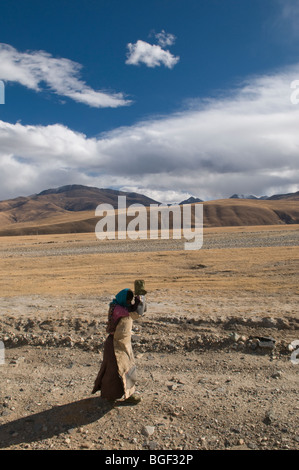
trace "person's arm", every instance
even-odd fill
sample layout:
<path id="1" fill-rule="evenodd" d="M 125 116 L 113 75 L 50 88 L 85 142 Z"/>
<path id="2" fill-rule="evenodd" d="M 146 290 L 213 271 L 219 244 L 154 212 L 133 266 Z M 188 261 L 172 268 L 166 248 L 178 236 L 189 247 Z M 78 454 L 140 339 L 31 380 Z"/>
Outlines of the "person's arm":
<path id="1" fill-rule="evenodd" d="M 133 311 L 129 313 L 130 317 L 134 320 L 135 320 L 139 319 L 141 315 L 138 315 L 140 314 L 136 311 Z"/>
<path id="2" fill-rule="evenodd" d="M 131 310 L 130 314 L 133 320 L 135 320 L 142 316 L 146 310 L 145 299 L 144 295 L 143 297 L 142 295 L 142 301 L 139 296 L 135 296 L 135 303 L 131 306 Z"/>

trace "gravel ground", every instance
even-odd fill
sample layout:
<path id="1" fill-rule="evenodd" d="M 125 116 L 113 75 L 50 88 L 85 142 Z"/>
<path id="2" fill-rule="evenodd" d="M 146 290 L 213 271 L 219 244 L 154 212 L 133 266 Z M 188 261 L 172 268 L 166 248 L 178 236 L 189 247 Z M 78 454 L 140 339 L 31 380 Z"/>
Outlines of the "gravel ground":
<path id="1" fill-rule="evenodd" d="M 137 390 L 143 400 L 136 406 L 112 406 L 99 397 L 89 395 L 101 360 L 102 338 L 90 339 L 91 325 L 78 320 L 72 324 L 44 323 L 43 328 L 48 327 L 46 341 L 40 324 L 30 325 L 35 335 L 30 345 L 7 349 L 6 365 L 2 367 L 2 387 L 0 397 L 0 447 L 4 449 L 28 449 L 177 450 L 273 449 L 296 450 L 299 444 L 298 427 L 299 408 L 298 403 L 298 366 L 291 363 L 287 346 L 298 324 L 279 330 L 275 327 L 262 329 L 253 323 L 250 328 L 235 322 L 215 325 L 207 322 L 200 325 L 188 324 L 182 320 L 170 321 L 163 320 L 138 322 L 134 332 L 133 344 L 139 374 Z M 278 339 L 274 348 L 264 350 L 251 338 L 265 331 Z M 159 324 L 159 332 L 155 331 Z"/>
<path id="2" fill-rule="evenodd" d="M 137 392 L 143 400 L 136 406 L 110 405 L 98 395 L 91 395 L 92 386 L 101 362 L 105 330 L 107 305 L 111 298 L 108 293 L 65 295 L 54 293 L 3 296 L 0 308 L 0 339 L 6 347 L 2 352 L 0 402 L 0 448 L 7 450 L 120 450 L 131 451 L 268 450 L 299 450 L 298 424 L 299 412 L 298 400 L 299 368 L 294 341 L 299 340 L 297 261 L 292 247 L 288 263 L 278 257 L 271 261 L 271 254 L 279 253 L 274 247 L 299 246 L 298 229 L 263 231 L 207 234 L 203 249 L 270 247 L 274 248 L 265 259 L 259 259 L 251 266 L 234 259 L 231 269 L 210 259 L 211 266 L 178 262 L 173 279 L 165 272 L 169 287 L 160 286 L 148 294 L 148 311 L 143 319 L 134 323 L 132 341 L 138 372 Z M 17 264 L 23 258 L 42 259 L 46 256 L 63 256 L 97 253 L 99 249 L 108 250 L 108 244 L 83 240 L 79 235 L 63 243 L 54 238 L 32 239 L 30 245 L 12 238 L 0 247 L 0 256 L 8 263 L 10 256 Z M 178 289 L 176 275 L 185 279 L 187 271 L 206 284 L 206 290 L 183 288 L 185 280 Z M 151 243 L 152 250 L 165 245 L 170 252 L 178 242 L 159 241 L 155 242 L 140 241 L 133 246 L 143 251 Z M 242 280 L 244 275 L 254 283 L 244 290 L 234 284 L 234 279 Z M 109 247 L 113 251 L 132 248 L 132 244 L 115 242 Z M 165 252 L 159 262 L 160 269 L 170 259 Z M 290 282 L 287 292 L 279 287 L 281 282 L 285 282 Z M 26 277 L 21 263 L 20 276 Z"/>
<path id="3" fill-rule="evenodd" d="M 68 242 L 67 246 L 58 241 L 51 240 L 46 243 L 36 242 L 35 246 L 28 247 L 26 243 L 21 243 L 13 244 L 13 237 L 11 238 L 12 242 L 8 245 L 0 244 L 0 257 L 5 258 L 19 255 L 27 257 L 44 256 L 65 256 L 75 254 L 82 254 L 136 252 L 176 251 L 184 249 L 184 241 L 180 239 L 178 240 L 137 240 L 125 242 L 121 240 L 100 241 L 91 238 L 83 242 L 78 235 L 78 239 L 74 238 Z M 219 233 L 207 232 L 203 238 L 203 250 L 215 249 L 257 247 L 299 246 L 299 227 L 298 229 L 288 230 L 261 230 L 234 232 L 233 236 L 228 233 Z"/>

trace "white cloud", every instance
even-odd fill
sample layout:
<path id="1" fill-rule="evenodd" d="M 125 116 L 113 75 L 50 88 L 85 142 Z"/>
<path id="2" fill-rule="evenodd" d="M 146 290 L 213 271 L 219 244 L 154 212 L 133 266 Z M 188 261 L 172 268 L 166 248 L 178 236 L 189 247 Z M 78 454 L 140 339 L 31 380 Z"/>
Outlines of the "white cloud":
<path id="1" fill-rule="evenodd" d="M 114 108 L 130 104 L 130 101 L 125 99 L 123 93 L 111 93 L 93 90 L 85 82 L 80 79 L 80 72 L 83 66 L 66 58 L 55 58 L 49 53 L 42 51 L 19 52 L 10 45 L 0 43 L 0 79 L 7 81 L 16 82 L 26 87 L 38 92 L 42 90 L 42 84 L 45 83 L 54 93 L 88 105 L 92 107 L 110 107 Z"/>
<path id="2" fill-rule="evenodd" d="M 1 199 L 18 195 L 32 193 L 58 185 L 76 183 L 102 187 L 118 187 L 142 192 L 164 202 L 178 202 L 191 194 L 204 199 L 227 197 L 235 193 L 262 195 L 299 190 L 299 135 L 298 131 L 299 115 L 299 106 L 291 103 L 291 82 L 299 77 L 299 65 L 265 76 L 250 78 L 236 89 L 222 97 L 195 103 L 190 109 L 163 118 L 145 121 L 133 126 L 121 128 L 97 137 L 91 138 L 58 124 L 49 126 L 25 126 L 20 123 L 11 124 L 0 121 L 0 163 L 2 170 L 0 176 Z"/>
<path id="3" fill-rule="evenodd" d="M 163 29 L 162 32 L 155 34 L 158 44 L 150 44 L 147 42 L 139 40 L 135 43 L 130 43 L 127 45 L 128 51 L 127 57 L 126 64 L 131 65 L 138 65 L 142 63 L 151 68 L 163 65 L 168 68 L 172 69 L 176 65 L 180 59 L 179 56 L 175 56 L 168 51 L 163 48 L 172 45 L 175 41 L 175 36 L 172 34 L 166 33 Z"/>
<path id="4" fill-rule="evenodd" d="M 158 44 L 162 47 L 165 48 L 166 46 L 170 46 L 174 44 L 176 39 L 176 38 L 173 34 L 167 33 L 163 30 L 159 33 L 155 34 L 156 39 L 158 40 Z"/>

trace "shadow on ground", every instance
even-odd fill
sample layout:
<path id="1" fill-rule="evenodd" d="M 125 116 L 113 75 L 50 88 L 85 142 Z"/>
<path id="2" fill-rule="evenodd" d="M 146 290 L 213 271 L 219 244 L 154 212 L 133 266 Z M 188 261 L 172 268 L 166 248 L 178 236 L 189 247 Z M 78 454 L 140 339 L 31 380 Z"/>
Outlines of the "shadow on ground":
<path id="1" fill-rule="evenodd" d="M 55 407 L 44 411 L 15 420 L 0 426 L 0 448 L 4 448 L 22 443 L 29 443 L 46 439 L 65 432 L 72 429 L 91 423 L 100 419 L 112 409 L 111 405 L 99 397 L 85 399 Z"/>

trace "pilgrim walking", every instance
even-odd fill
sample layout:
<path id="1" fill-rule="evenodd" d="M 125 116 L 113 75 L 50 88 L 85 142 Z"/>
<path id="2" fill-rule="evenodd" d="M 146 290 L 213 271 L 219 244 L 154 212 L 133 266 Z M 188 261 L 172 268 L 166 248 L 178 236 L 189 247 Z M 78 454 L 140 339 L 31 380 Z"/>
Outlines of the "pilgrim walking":
<path id="1" fill-rule="evenodd" d="M 132 348 L 131 335 L 133 320 L 136 320 L 142 316 L 146 310 L 144 281 L 135 281 L 135 297 L 132 290 L 128 288 L 121 290 L 115 297 L 109 306 L 107 327 L 106 329 L 108 336 L 104 344 L 103 360 L 92 390 L 92 394 L 101 391 L 101 397 L 106 399 L 112 402 L 119 399 L 123 398 L 126 403 L 137 404 L 141 399 L 134 394 L 135 390 L 135 385 L 137 378 L 135 361 Z"/>

